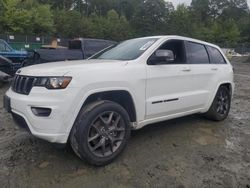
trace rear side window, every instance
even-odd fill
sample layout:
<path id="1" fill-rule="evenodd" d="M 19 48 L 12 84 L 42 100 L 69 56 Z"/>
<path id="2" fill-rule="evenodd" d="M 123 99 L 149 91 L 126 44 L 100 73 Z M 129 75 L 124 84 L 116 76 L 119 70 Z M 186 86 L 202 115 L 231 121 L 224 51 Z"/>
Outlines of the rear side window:
<path id="1" fill-rule="evenodd" d="M 186 49 L 187 53 L 188 61 L 190 64 L 208 64 L 210 63 L 207 51 L 204 45 L 196 43 L 190 42 L 186 42 Z"/>
<path id="2" fill-rule="evenodd" d="M 226 64 L 226 62 L 224 58 L 218 49 L 217 49 L 213 47 L 208 46 L 207 48 L 211 59 L 211 63 L 214 64 Z"/>

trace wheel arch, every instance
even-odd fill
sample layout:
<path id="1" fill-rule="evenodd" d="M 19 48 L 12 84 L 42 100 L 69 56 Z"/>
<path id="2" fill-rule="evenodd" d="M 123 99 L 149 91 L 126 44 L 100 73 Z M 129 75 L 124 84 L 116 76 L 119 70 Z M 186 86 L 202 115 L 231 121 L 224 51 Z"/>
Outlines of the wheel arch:
<path id="1" fill-rule="evenodd" d="M 68 126 L 66 131 L 68 136 L 67 137 L 67 143 L 70 136 L 72 130 L 81 110 L 89 104 L 99 100 L 100 101 L 105 100 L 115 102 L 122 106 L 127 112 L 129 116 L 131 124 L 133 122 L 137 122 L 138 115 L 136 109 L 136 104 L 135 102 L 133 93 L 131 92 L 126 88 L 122 87 L 123 88 L 114 87 L 112 88 L 107 88 L 99 90 L 91 90 L 87 92 L 87 94 L 82 93 L 80 103 L 77 104 L 77 100 L 75 100 L 75 105 L 78 105 L 74 112 L 72 117 L 70 121 L 70 126 Z M 76 99 L 79 99 L 80 95 L 79 97 L 76 97 Z"/>
<path id="2" fill-rule="evenodd" d="M 221 83 L 217 88 L 216 92 L 214 96 L 214 98 L 217 92 L 221 86 L 225 86 L 229 91 L 231 96 L 232 96 L 233 88 L 233 87 L 232 83 L 228 82 L 223 82 L 225 83 Z"/>
<path id="3" fill-rule="evenodd" d="M 129 116 L 131 122 L 135 122 L 137 121 L 136 108 L 132 95 L 126 90 L 107 90 L 109 91 L 105 91 L 97 92 L 93 93 L 88 96 L 82 105 L 82 108 L 96 101 L 100 101 L 104 100 L 111 101 L 117 103 L 123 107 L 127 112 Z"/>
<path id="4" fill-rule="evenodd" d="M 229 82 L 222 82 L 220 83 L 219 83 L 211 95 L 211 97 L 208 103 L 207 104 L 206 109 L 205 107 L 206 111 L 205 109 L 206 112 L 210 107 L 212 104 L 215 97 L 217 93 L 217 92 L 221 86 L 226 86 L 229 90 L 231 96 L 231 98 L 233 93 L 234 87 L 233 83 Z"/>

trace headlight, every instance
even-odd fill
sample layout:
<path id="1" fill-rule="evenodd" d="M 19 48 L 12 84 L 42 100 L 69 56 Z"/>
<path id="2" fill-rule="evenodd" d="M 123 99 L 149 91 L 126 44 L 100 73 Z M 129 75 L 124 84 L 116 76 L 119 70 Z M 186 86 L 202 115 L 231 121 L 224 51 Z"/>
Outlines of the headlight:
<path id="1" fill-rule="evenodd" d="M 41 78 L 37 78 L 35 83 L 34 86 L 38 86 L 45 87 L 48 89 L 64 89 L 68 86 L 72 79 L 72 77 L 39 77 Z"/>
<path id="2" fill-rule="evenodd" d="M 72 78 L 70 77 L 51 77 L 50 79 L 49 77 L 47 84 L 46 83 L 46 88 L 51 89 L 65 89 L 69 84 Z"/>

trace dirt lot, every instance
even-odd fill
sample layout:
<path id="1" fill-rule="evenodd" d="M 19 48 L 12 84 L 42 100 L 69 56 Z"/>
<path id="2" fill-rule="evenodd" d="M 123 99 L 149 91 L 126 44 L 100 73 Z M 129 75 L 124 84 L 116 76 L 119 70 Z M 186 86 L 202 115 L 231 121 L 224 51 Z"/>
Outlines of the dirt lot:
<path id="1" fill-rule="evenodd" d="M 148 126 L 138 131 L 134 131 L 128 146 L 124 153 L 113 163 L 105 167 L 98 168 L 90 166 L 76 157 L 71 150 L 59 150 L 54 148 L 51 144 L 33 137 L 27 133 L 16 128 L 10 116 L 2 108 L 2 101 L 0 100 L 0 187 L 112 187 L 176 187 L 180 188 L 189 187 L 206 187 L 217 188 L 221 187 L 230 188 L 250 188 L 250 64 L 234 63 L 235 70 L 236 90 L 231 112 L 229 117 L 226 121 L 217 123 L 209 121 L 197 115 L 187 117 Z M 6 84 L 1 86 L 0 93 L 1 98 L 9 86 Z"/>

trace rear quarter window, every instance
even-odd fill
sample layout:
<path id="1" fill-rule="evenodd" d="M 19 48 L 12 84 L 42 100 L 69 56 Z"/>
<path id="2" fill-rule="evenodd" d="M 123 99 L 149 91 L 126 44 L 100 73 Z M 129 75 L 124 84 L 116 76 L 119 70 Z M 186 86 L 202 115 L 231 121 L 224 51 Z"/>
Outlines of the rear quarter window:
<path id="1" fill-rule="evenodd" d="M 206 49 L 204 45 L 198 43 L 190 42 L 186 42 L 186 48 L 188 60 L 188 63 L 193 64 L 209 64 L 209 57 Z"/>
<path id="2" fill-rule="evenodd" d="M 210 56 L 211 62 L 213 64 L 226 64 L 226 62 L 224 58 L 219 50 L 213 47 L 209 46 L 207 46 L 208 51 Z"/>

